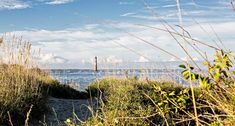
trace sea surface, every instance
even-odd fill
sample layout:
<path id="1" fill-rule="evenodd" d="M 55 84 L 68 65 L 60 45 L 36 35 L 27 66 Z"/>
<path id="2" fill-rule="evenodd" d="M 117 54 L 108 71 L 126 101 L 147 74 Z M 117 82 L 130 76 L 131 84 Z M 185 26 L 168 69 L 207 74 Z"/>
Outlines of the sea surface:
<path id="1" fill-rule="evenodd" d="M 95 71 L 94 71 L 90 69 L 53 69 L 49 70 L 50 75 L 61 82 L 61 83 L 70 85 L 79 90 L 85 90 L 89 84 L 97 79 L 100 79 L 108 77 L 124 78 L 129 77 L 129 78 L 134 77 L 138 77 L 139 79 L 158 80 L 171 80 L 183 85 L 185 84 L 185 81 L 182 79 L 181 74 L 182 69 L 106 69 Z"/>

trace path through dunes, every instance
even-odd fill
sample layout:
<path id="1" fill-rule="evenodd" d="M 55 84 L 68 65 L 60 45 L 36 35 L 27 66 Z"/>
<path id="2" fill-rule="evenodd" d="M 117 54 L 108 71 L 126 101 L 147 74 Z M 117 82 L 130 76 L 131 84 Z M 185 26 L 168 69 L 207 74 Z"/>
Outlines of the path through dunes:
<path id="1" fill-rule="evenodd" d="M 30 124 L 34 126 L 42 125 L 46 124 L 48 126 L 65 126 L 64 121 L 68 119 L 74 120 L 75 122 L 79 124 L 80 123 L 78 119 L 82 120 L 83 121 L 87 119 L 92 115 L 91 110 L 94 110 L 94 108 L 97 108 L 98 102 L 97 104 L 97 100 L 91 99 L 61 99 L 50 97 L 48 101 L 48 106 L 50 110 L 44 117 L 43 121 L 34 121 Z"/>

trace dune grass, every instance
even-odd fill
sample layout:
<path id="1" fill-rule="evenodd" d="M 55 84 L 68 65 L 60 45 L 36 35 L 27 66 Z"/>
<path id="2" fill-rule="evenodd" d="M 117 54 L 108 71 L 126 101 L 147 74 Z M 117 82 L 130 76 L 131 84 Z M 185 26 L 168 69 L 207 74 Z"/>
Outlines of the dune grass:
<path id="1" fill-rule="evenodd" d="M 0 125 L 29 125 L 30 119 L 35 118 L 40 118 L 47 109 L 46 103 L 47 101 L 47 97 L 50 96 L 62 98 L 76 98 L 87 97 L 88 95 L 80 92 L 68 86 L 62 85 L 56 80 L 51 77 L 43 70 L 39 69 L 37 65 L 33 59 L 33 56 L 30 43 L 23 41 L 21 37 L 6 35 L 0 39 L 0 93 Z"/>
<path id="2" fill-rule="evenodd" d="M 193 88 L 193 94 L 191 88 L 183 87 L 173 82 L 165 81 L 159 81 L 139 80 L 136 78 L 129 78 L 124 79 L 110 78 L 95 81 L 89 85 L 87 91 L 90 92 L 91 96 L 96 97 L 99 101 L 99 108 L 94 113 L 92 117 L 85 122 L 81 122 L 81 125 L 156 125 L 164 125 L 169 126 L 174 125 L 178 126 L 195 125 L 201 125 L 220 126 L 225 125 L 231 126 L 235 125 L 235 106 L 234 102 L 235 96 L 234 92 L 235 88 L 235 81 L 234 62 L 235 58 L 232 53 L 221 50 L 216 53 L 214 60 L 202 62 L 207 68 L 207 72 L 200 72 L 195 68 L 189 65 L 180 65 L 182 69 L 182 74 L 186 80 L 190 80 L 190 81 L 199 85 Z M 76 124 L 67 119 L 67 125 L 72 126 Z M 197 116 L 195 116 L 195 111 L 197 112 Z"/>
<path id="3" fill-rule="evenodd" d="M 46 109 L 45 102 L 46 104 L 46 96 L 40 89 L 39 84 L 45 83 L 44 82 L 40 80 L 40 76 L 37 72 L 27 69 L 22 66 L 16 65 L 1 65 L 0 80 L 0 87 L 1 85 L 0 92 L 0 124 L 7 124 L 22 125 L 26 119 L 27 117 L 27 112 L 30 111 L 32 112 L 32 116 L 35 117 L 39 117 L 41 112 L 42 114 Z M 32 110 L 31 110 L 30 109 L 32 105 Z"/>
<path id="4" fill-rule="evenodd" d="M 108 79 L 100 80 L 93 83 L 88 87 L 92 95 L 102 99 L 100 99 L 100 107 L 97 113 L 87 121 L 84 125 L 93 125 L 97 124 L 108 125 L 167 125 L 165 124 L 172 125 L 176 124 L 176 122 L 184 120 L 184 121 L 177 125 L 182 125 L 195 124 L 195 120 L 186 120 L 187 118 L 191 118 L 187 114 L 193 112 L 192 98 L 191 100 L 190 95 L 189 89 L 176 84 L 174 82 L 160 81 L 142 81 L 134 79 L 120 79 L 110 78 Z M 197 103 L 203 103 L 202 98 L 199 90 L 197 90 L 196 97 Z M 203 112 L 211 112 L 207 107 L 200 109 Z"/>
<path id="5" fill-rule="evenodd" d="M 4 64 L 0 66 L 0 87 L 1 85 L 0 92 L 0 124 L 9 124 L 10 122 L 15 125 L 22 125 L 26 119 L 27 112 L 31 110 L 30 117 L 36 118 L 40 118 L 47 109 L 46 102 L 47 104 L 47 97 L 50 96 L 58 98 L 67 98 L 65 99 L 71 98 L 75 99 L 82 98 L 87 98 L 88 94 L 84 92 L 80 92 L 68 86 L 60 84 L 57 80 L 55 80 L 43 71 L 39 69 L 27 69 L 23 66 L 15 65 L 8 65 Z"/>

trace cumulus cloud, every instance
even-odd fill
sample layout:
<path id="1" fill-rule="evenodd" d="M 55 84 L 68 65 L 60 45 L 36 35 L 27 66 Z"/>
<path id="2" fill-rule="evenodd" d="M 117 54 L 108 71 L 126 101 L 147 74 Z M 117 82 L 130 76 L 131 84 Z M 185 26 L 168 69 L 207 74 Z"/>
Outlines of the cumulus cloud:
<path id="1" fill-rule="evenodd" d="M 18 0 L 1 0 L 0 3 L 0 10 L 3 9 L 13 10 L 14 9 L 20 9 L 29 8 L 30 6 L 30 4 L 29 3 Z"/>
<path id="2" fill-rule="evenodd" d="M 96 33 L 95 31 L 89 30 L 88 31 L 77 29 L 70 29 L 58 30 L 54 31 L 41 29 L 39 30 L 32 30 L 18 31 L 14 31 L 12 32 L 19 35 L 23 35 L 27 39 L 38 42 L 46 42 L 44 41 L 51 42 L 61 41 L 59 42 L 70 41 L 82 40 L 87 39 L 92 40 L 92 38 L 98 39 L 107 38 L 113 37 L 106 33 L 100 34 L 102 33 Z"/>
<path id="3" fill-rule="evenodd" d="M 138 62 L 149 62 L 149 60 L 142 56 L 140 56 Z"/>
<path id="4" fill-rule="evenodd" d="M 107 32 L 106 31 L 109 25 L 105 25 L 105 28 L 100 25 L 93 24 L 83 27 L 85 28 L 73 29 L 51 30 L 32 30 L 18 31 L 12 32 L 18 35 L 22 35 L 24 39 L 28 40 L 33 43 L 33 48 L 41 48 L 41 52 L 56 55 L 47 55 L 40 61 L 46 62 L 48 61 L 56 63 L 61 63 L 65 62 L 67 58 L 70 62 L 77 62 L 88 61 L 95 56 L 98 56 L 99 60 L 98 61 L 103 63 L 107 63 L 134 62 L 149 62 L 144 57 L 140 57 L 126 48 L 121 47 L 114 42 L 115 40 L 125 46 L 134 50 L 139 54 L 143 54 L 149 58 L 153 61 L 158 61 L 162 59 L 169 61 L 171 56 L 139 40 L 134 37 L 122 32 L 118 32 L 114 30 Z M 155 30 L 142 27 L 127 23 L 116 23 L 115 26 L 121 29 L 131 29 L 131 33 L 160 47 L 180 57 L 185 57 L 185 54 L 170 35 L 160 30 Z M 234 51 L 233 46 L 234 44 L 232 40 L 234 39 L 233 35 L 231 34 L 235 32 L 233 25 L 235 28 L 235 22 L 223 22 L 221 23 L 217 23 L 211 24 L 226 46 Z M 214 44 L 210 39 L 204 32 L 200 30 L 200 26 L 196 24 L 185 27 L 185 29 L 192 33 L 192 37 L 203 40 L 208 44 Z M 212 54 L 208 48 L 199 44 L 201 50 L 205 50 L 209 53 L 206 54 Z M 145 25 L 147 25 L 159 28 L 163 28 L 163 26 L 159 24 L 152 24 L 150 23 Z M 188 46 L 190 53 L 194 57 L 200 57 Z M 201 24 L 201 26 L 206 27 L 207 31 L 209 29 L 206 24 Z M 174 61 L 177 59 L 172 59 L 170 60 Z M 66 59 L 63 60 L 63 57 L 66 57 Z M 99 27 L 98 29 L 94 27 Z M 179 41 L 184 42 L 180 40 L 180 38 Z"/>
<path id="5" fill-rule="evenodd" d="M 172 57 L 172 59 L 171 57 L 169 61 L 171 62 L 178 61 L 175 57 Z"/>
<path id="6" fill-rule="evenodd" d="M 123 60 L 116 57 L 117 56 L 110 55 L 112 56 L 109 56 L 102 61 L 105 63 L 122 63 L 123 61 Z"/>
<path id="7" fill-rule="evenodd" d="M 182 57 L 181 60 L 185 61 L 189 60 L 187 61 L 190 61 L 189 57 Z M 196 57 L 192 57 L 193 61 L 198 61 L 200 60 Z"/>
<path id="8" fill-rule="evenodd" d="M 68 60 L 62 57 L 52 54 L 44 54 L 40 55 L 37 59 L 40 63 L 47 64 L 63 64 L 67 62 Z"/>
<path id="9" fill-rule="evenodd" d="M 57 5 L 69 3 L 73 2 L 75 0 L 52 0 L 48 2 L 45 3 L 48 4 L 53 5 Z"/>
<path id="10" fill-rule="evenodd" d="M 192 25 L 185 28 L 185 29 L 191 33 L 192 33 L 197 36 L 202 35 L 203 30 L 202 29 L 202 28 L 206 30 L 209 33 L 214 34 L 213 30 L 214 28 L 215 32 L 222 35 L 222 34 L 227 36 L 227 35 L 232 37 L 235 30 L 234 31 L 235 23 L 235 22 L 225 22 L 221 23 L 200 23 L 200 25 Z M 205 32 L 204 33 L 205 35 Z"/>

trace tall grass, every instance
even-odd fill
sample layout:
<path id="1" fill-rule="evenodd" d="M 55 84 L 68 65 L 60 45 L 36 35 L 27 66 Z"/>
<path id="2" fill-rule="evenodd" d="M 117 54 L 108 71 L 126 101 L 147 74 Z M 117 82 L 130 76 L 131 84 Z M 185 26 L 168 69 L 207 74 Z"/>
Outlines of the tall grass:
<path id="1" fill-rule="evenodd" d="M 24 42 L 21 37 L 18 37 L 10 35 L 4 35 L 1 39 L 0 48 L 1 52 L 0 59 L 0 90 L 0 124 L 9 125 L 23 125 L 27 117 L 27 112 L 30 110 L 34 111 L 33 116 L 38 117 L 37 113 L 42 113 L 45 109 L 45 104 L 46 100 L 40 89 L 39 85 L 44 81 L 46 76 L 40 72 L 32 68 L 36 66 L 31 60 L 30 50 L 31 46 L 28 42 Z"/>
<path id="2" fill-rule="evenodd" d="M 33 118 L 40 118 L 47 109 L 46 104 L 48 95 L 56 97 L 71 98 L 75 98 L 85 96 L 87 94 L 81 94 L 77 91 L 67 86 L 63 86 L 57 81 L 52 78 L 45 72 L 38 68 L 38 64 L 34 59 L 39 54 L 35 51 L 31 51 L 31 44 L 19 37 L 13 35 L 7 34 L 0 38 L 0 125 L 29 125 L 29 121 Z"/>
<path id="3" fill-rule="evenodd" d="M 234 92 L 235 86 L 235 71 L 234 64 L 235 56 L 228 52 L 221 51 L 216 53 L 214 60 L 210 62 L 206 61 L 202 63 L 207 67 L 207 72 L 201 73 L 193 67 L 189 65 L 180 65 L 182 69 L 182 74 L 186 80 L 190 80 L 192 83 L 196 83 L 200 86 L 187 88 L 180 86 L 173 82 L 163 81 L 159 81 L 139 80 L 136 78 L 119 79 L 115 78 L 107 78 L 102 80 L 98 80 L 90 84 L 87 91 L 94 97 L 99 98 L 99 107 L 92 117 L 85 122 L 81 122 L 81 125 L 168 125 L 166 126 L 175 125 L 179 126 L 186 125 L 226 125 L 233 126 L 235 121 L 235 112 L 234 114 L 235 107 L 234 100 L 235 96 Z M 68 125 L 78 125 L 69 120 Z M 195 116 L 195 111 L 197 112 L 197 116 Z M 193 92 L 189 91 L 193 88 Z"/>
<path id="4" fill-rule="evenodd" d="M 213 107 L 213 110 L 206 101 L 210 101 L 210 97 L 203 95 L 203 91 L 199 88 L 195 88 L 194 91 L 195 99 L 192 99 L 192 93 L 190 92 L 190 88 L 185 88 L 173 82 L 167 81 L 145 81 L 132 78 L 124 79 L 107 78 L 105 79 L 96 81 L 91 84 L 88 88 L 92 95 L 98 98 L 100 102 L 100 106 L 93 116 L 84 123 L 80 124 L 83 125 L 144 125 L 195 125 L 198 123 L 195 121 L 193 100 L 195 100 L 197 107 L 196 109 L 199 115 L 198 119 L 201 124 L 207 124 L 212 123 L 217 119 L 213 118 L 206 118 L 203 116 L 223 113 L 223 111 L 217 108 Z"/>
<path id="5" fill-rule="evenodd" d="M 29 121 L 33 118 L 38 119 L 48 110 L 46 105 L 48 96 L 60 98 L 88 98 L 89 95 L 85 92 L 80 92 L 68 86 L 60 84 L 58 81 L 49 76 L 49 74 L 39 68 L 35 57 L 39 56 L 39 52 L 31 49 L 31 44 L 28 42 L 23 40 L 22 37 L 18 37 L 10 34 L 7 34 L 0 38 L 0 125 L 29 125 Z"/>
<path id="6" fill-rule="evenodd" d="M 200 40 L 195 39 L 184 29 L 183 25 L 179 26 L 183 33 L 179 32 L 170 25 L 165 20 L 160 18 L 154 10 L 145 3 L 145 5 L 151 12 L 161 23 L 165 29 L 143 25 L 137 25 L 168 33 L 173 38 L 188 57 L 186 62 L 182 61 L 184 65 L 179 66 L 183 68 L 182 75 L 191 87 L 189 88 L 178 87 L 174 85 L 167 86 L 164 82 L 155 82 L 132 80 L 107 79 L 96 82 L 89 86 L 89 91 L 100 100 L 100 107 L 95 115 L 82 125 L 214 125 L 218 126 L 223 125 L 227 125 L 231 126 L 235 125 L 235 106 L 234 101 L 235 95 L 234 91 L 235 87 L 235 56 L 231 52 L 225 51 L 215 42 L 217 47 Z M 178 59 L 180 59 L 178 56 L 171 52 L 159 47 L 159 46 L 134 34 L 126 32 L 127 34 L 154 48 Z M 204 61 L 203 63 L 206 68 L 200 68 L 198 64 L 194 61 L 187 47 L 188 45 L 191 49 L 199 54 Z M 201 50 L 203 46 L 216 51 L 214 59 L 208 59 L 208 55 Z M 214 30 L 213 30 L 221 45 L 224 45 Z M 178 9 L 180 13 L 180 1 L 176 0 Z M 182 18 L 180 14 L 179 19 L 181 25 L 182 23 Z M 135 50 L 123 47 L 133 52 L 137 52 Z M 198 87 L 192 86 L 194 84 L 201 85 Z M 191 61 L 194 64 L 190 64 Z M 142 54 L 136 53 L 138 55 Z"/>

